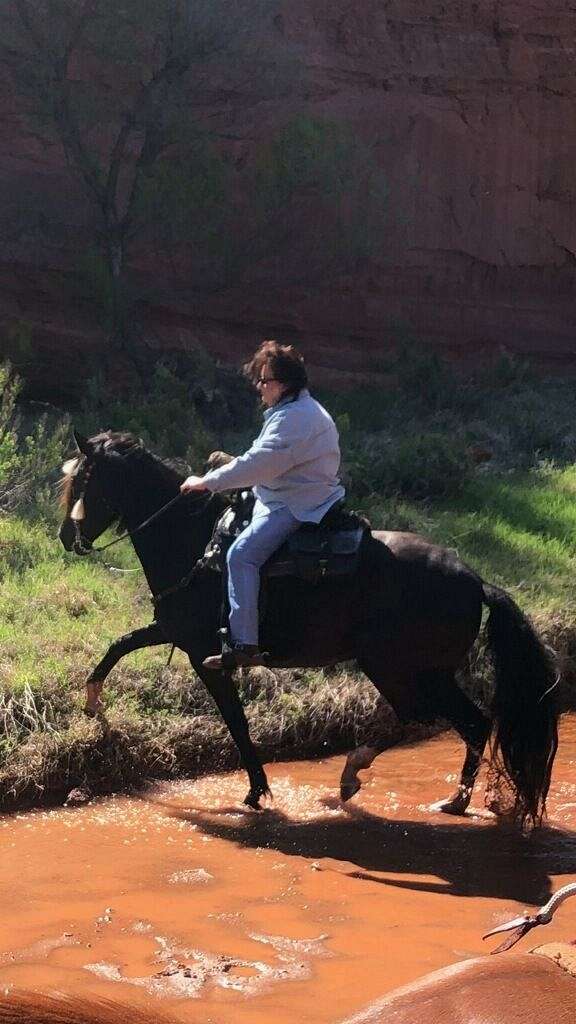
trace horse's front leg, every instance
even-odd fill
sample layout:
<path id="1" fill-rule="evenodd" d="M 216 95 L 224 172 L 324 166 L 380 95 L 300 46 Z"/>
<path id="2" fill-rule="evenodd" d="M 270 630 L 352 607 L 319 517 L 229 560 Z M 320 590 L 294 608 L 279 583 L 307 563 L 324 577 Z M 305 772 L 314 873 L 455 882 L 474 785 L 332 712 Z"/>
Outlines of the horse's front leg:
<path id="1" fill-rule="evenodd" d="M 91 672 L 86 681 L 87 697 L 85 708 L 85 713 L 91 717 L 97 715 L 102 709 L 101 695 L 104 681 L 112 669 L 121 658 L 135 650 L 150 646 L 157 646 L 169 642 L 158 623 L 154 621 L 149 625 L 122 636 L 112 643 L 104 656 Z"/>
<path id="2" fill-rule="evenodd" d="M 200 662 L 191 656 L 190 660 L 195 671 L 207 687 L 223 718 L 239 753 L 249 778 L 250 788 L 244 803 L 255 809 L 260 809 L 260 798 L 271 794 L 263 766 L 250 737 L 246 716 L 230 672 L 205 671 Z"/>

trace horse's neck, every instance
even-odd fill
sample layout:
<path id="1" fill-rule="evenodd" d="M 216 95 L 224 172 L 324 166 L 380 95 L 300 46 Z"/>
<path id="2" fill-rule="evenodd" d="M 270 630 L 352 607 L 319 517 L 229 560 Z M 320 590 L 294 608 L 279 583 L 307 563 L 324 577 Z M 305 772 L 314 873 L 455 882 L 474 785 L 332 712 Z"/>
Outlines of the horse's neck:
<path id="1" fill-rule="evenodd" d="M 202 554 L 211 535 L 215 514 L 207 510 L 196 514 L 188 499 L 184 498 L 155 521 L 133 536 L 132 542 L 151 589 L 155 593 L 177 582 L 193 565 Z M 131 483 L 124 513 L 126 527 L 131 532 L 179 493 L 180 478 L 174 472 L 174 478 L 163 476 L 160 468 L 151 463 L 151 473 L 145 477 L 136 476 Z M 203 496 L 199 496 L 197 502 L 205 500 Z"/>

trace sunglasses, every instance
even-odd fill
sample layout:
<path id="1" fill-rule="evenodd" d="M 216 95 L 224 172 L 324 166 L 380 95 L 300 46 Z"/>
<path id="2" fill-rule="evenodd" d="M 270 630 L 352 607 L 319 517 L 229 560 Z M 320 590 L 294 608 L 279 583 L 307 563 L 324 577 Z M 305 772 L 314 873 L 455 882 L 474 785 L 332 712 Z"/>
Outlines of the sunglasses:
<path id="1" fill-rule="evenodd" d="M 275 378 L 265 378 L 259 377 L 255 382 L 256 386 L 263 386 L 267 384 L 273 382 L 275 382 L 279 379 Z"/>

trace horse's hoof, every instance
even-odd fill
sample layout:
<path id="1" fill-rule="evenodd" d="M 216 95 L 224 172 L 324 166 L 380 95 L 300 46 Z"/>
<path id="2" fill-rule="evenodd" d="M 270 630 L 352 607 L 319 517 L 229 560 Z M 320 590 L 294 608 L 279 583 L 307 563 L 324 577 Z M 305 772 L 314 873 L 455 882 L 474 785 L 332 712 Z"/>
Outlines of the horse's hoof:
<path id="1" fill-rule="evenodd" d="M 259 801 L 260 797 L 256 795 L 249 793 L 243 801 L 244 805 L 248 806 L 257 811 L 263 811 Z"/>
<path id="2" fill-rule="evenodd" d="M 87 787 L 76 787 L 69 792 L 64 805 L 66 807 L 82 806 L 90 802 L 93 797 L 92 791 Z"/>
<path id="3" fill-rule="evenodd" d="M 438 812 L 452 815 L 453 816 L 463 816 L 465 813 L 469 802 L 463 800 L 461 797 L 456 797 L 458 798 L 441 801 L 431 804 L 428 808 L 429 812 L 434 813 Z"/>
<path id="4" fill-rule="evenodd" d="M 360 780 L 357 778 L 345 782 L 341 780 L 340 789 L 340 795 L 342 802 L 346 802 L 352 798 L 361 788 Z"/>
<path id="5" fill-rule="evenodd" d="M 273 800 L 273 795 L 266 783 L 263 784 L 251 789 L 244 800 L 244 804 L 255 810 L 262 811 L 264 808 L 260 805 L 260 800 L 264 798 L 271 800 Z"/>
<path id="6" fill-rule="evenodd" d="M 103 713 L 103 704 L 101 698 L 103 687 L 103 681 L 94 680 L 86 684 L 86 703 L 84 707 L 84 712 L 87 717 L 94 718 L 101 716 Z"/>
<path id="7" fill-rule="evenodd" d="M 358 776 L 358 771 L 369 768 L 372 764 L 378 752 L 377 749 L 365 745 L 358 748 L 349 754 L 340 779 L 340 792 L 341 800 L 345 802 L 352 798 L 361 788 L 362 784 Z"/>
<path id="8" fill-rule="evenodd" d="M 83 710 L 86 717 L 93 719 L 95 718 L 99 718 L 103 716 L 103 706 L 100 704 L 99 706 L 95 707 L 88 705 L 85 706 Z"/>

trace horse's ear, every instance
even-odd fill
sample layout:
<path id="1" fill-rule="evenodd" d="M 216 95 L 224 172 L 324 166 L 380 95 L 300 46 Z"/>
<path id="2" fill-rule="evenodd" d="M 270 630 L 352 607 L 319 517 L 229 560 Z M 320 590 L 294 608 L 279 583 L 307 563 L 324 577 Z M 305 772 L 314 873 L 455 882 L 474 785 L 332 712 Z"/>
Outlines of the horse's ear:
<path id="1" fill-rule="evenodd" d="M 82 454 L 86 455 L 90 454 L 90 444 L 88 438 L 87 438 L 76 430 L 73 430 L 74 439 L 79 450 Z"/>

